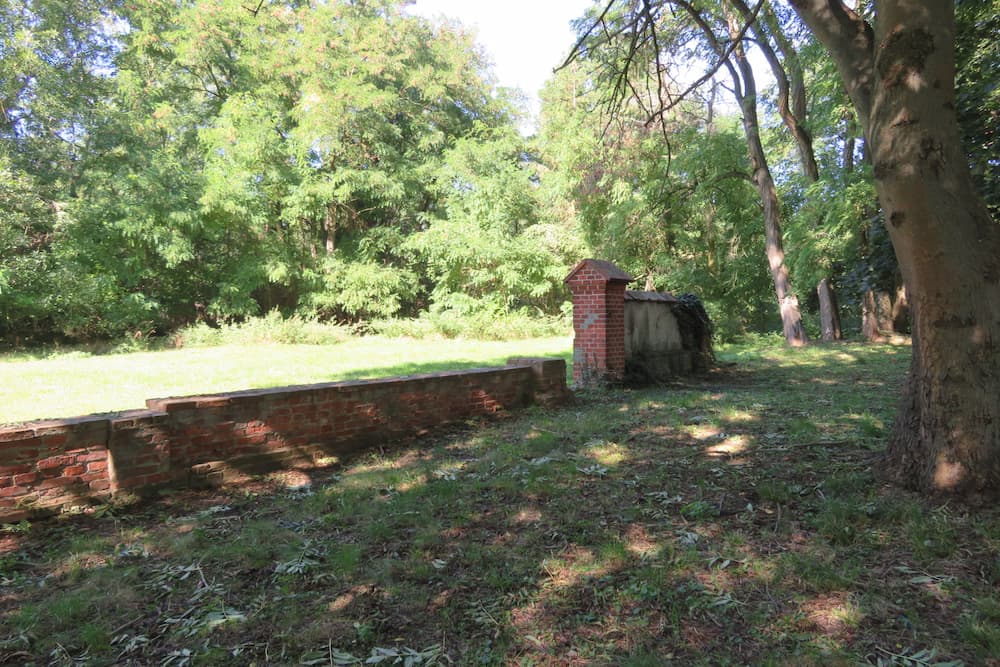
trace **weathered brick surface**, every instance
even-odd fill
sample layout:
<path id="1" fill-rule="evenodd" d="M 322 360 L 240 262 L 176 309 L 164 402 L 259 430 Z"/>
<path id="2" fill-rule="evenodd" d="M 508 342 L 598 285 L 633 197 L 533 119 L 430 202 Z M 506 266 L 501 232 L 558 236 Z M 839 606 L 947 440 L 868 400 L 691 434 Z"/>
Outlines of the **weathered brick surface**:
<path id="1" fill-rule="evenodd" d="M 16 521 L 48 508 L 90 503 L 107 497 L 106 493 L 92 486 L 94 480 L 88 478 L 88 465 L 107 460 L 106 444 L 108 433 L 108 418 L 98 415 L 68 419 L 38 422 L 13 429 L 0 429 L 0 500 L 0 521 Z"/>
<path id="2" fill-rule="evenodd" d="M 557 404 L 570 398 L 565 381 L 565 362 L 560 359 L 511 359 L 505 367 L 405 377 L 252 390 L 209 396 L 150 399 L 145 410 L 36 423 L 0 431 L 0 522 L 17 520 L 45 511 L 103 500 L 122 492 L 145 494 L 167 485 L 205 485 L 241 479 L 243 475 L 291 465 L 310 465 L 322 456 L 341 456 L 371 445 L 425 432 L 442 424 L 536 404 Z"/>
<path id="3" fill-rule="evenodd" d="M 574 325 L 573 379 L 575 384 L 603 383 L 607 382 L 618 383 L 624 379 L 625 359 L 624 299 L 627 283 L 633 279 L 613 264 L 599 260 L 587 259 L 577 264 L 565 280 L 573 295 Z"/>

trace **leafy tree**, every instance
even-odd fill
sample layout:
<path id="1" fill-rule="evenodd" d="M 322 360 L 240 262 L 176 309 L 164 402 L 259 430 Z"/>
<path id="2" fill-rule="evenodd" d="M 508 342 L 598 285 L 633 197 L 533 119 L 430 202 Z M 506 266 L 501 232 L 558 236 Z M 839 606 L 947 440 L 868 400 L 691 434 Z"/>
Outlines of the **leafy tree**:
<path id="1" fill-rule="evenodd" d="M 411 236 L 406 245 L 418 258 L 431 285 L 430 302 L 433 311 L 450 311 L 458 315 L 481 311 L 498 315 L 523 308 L 545 313 L 556 312 L 565 298 L 562 281 L 575 258 L 562 254 L 559 242 L 550 236 L 551 227 L 538 224 L 539 205 L 536 166 L 525 151 L 524 142 L 512 125 L 495 129 L 483 127 L 457 142 L 445 154 L 441 165 L 434 178 L 436 197 L 441 203 L 438 216 L 431 220 L 425 230 Z"/>
<path id="2" fill-rule="evenodd" d="M 1000 152 L 1000 88 L 996 85 L 1000 77 L 1000 45 L 996 37 L 1000 32 L 1000 3 L 996 0 L 961 0 L 955 4 L 956 33 L 955 41 L 956 75 L 956 107 L 964 148 L 969 160 L 973 178 L 994 219 L 1000 211 L 1000 166 L 996 157 Z"/>
<path id="3" fill-rule="evenodd" d="M 995 343 L 1000 335 L 1000 230 L 977 192 L 963 152 L 955 109 L 955 9 L 952 2 L 935 0 L 916 6 L 904 0 L 876 0 L 872 21 L 835 0 L 793 0 L 792 5 L 830 54 L 850 95 L 871 150 L 875 184 L 902 274 L 912 297 L 914 359 L 903 403 L 891 436 L 883 469 L 904 483 L 929 491 L 996 495 L 1000 487 L 1000 362 Z"/>
<path id="4" fill-rule="evenodd" d="M 586 25 L 573 57 L 594 61 L 604 74 L 609 109 L 616 114 L 626 101 L 633 101 L 649 122 L 664 123 L 667 113 L 721 69 L 725 69 L 732 83 L 731 91 L 742 112 L 741 118 L 750 161 L 750 179 L 757 191 L 763 212 L 765 248 L 786 340 L 790 345 L 802 345 L 807 339 L 786 261 L 782 235 L 782 211 L 774 178 L 763 147 L 755 75 L 747 57 L 744 38 L 757 15 L 740 4 L 726 3 L 695 6 L 685 0 L 675 0 L 671 3 L 651 3 L 609 2 L 595 19 Z M 714 63 L 709 72 L 684 89 L 670 78 L 682 68 L 677 52 Z M 747 17 L 740 17 L 740 9 L 746 10 Z M 668 11 L 668 4 L 678 11 Z"/>
<path id="5" fill-rule="evenodd" d="M 542 158 L 553 170 L 547 181 L 558 183 L 558 196 L 574 201 L 587 241 L 597 255 L 612 258 L 645 281 L 648 288 L 697 292 L 705 301 L 720 334 L 725 337 L 774 325 L 772 298 L 768 296 L 770 279 L 760 259 L 765 252 L 757 224 L 759 210 L 747 170 L 745 140 L 739 136 L 739 119 L 718 117 L 695 102 L 675 109 L 666 120 L 667 132 L 646 123 L 647 117 L 634 105 L 623 106 L 611 124 L 597 112 L 603 95 L 578 62 L 562 69 L 543 92 L 543 118 L 540 140 Z"/>
<path id="6" fill-rule="evenodd" d="M 20 175 L 41 203 L 31 225 L 39 239 L 17 266 L 45 266 L 45 276 L 73 275 L 76 290 L 60 290 L 50 281 L 18 282 L 19 303 L 38 312 L 7 317 L 10 327 L 33 327 L 86 336 L 166 329 L 191 320 L 240 318 L 274 308 L 345 319 L 390 316 L 425 308 L 438 279 L 418 276 L 428 259 L 405 247 L 409 236 L 463 209 L 446 189 L 435 186 L 446 165 L 444 156 L 466 137 L 474 145 L 476 131 L 513 127 L 512 106 L 491 85 L 484 62 L 468 35 L 455 25 L 434 25 L 405 13 L 401 1 L 307 3 L 263 2 L 254 7 L 237 0 L 215 2 L 83 3 L 41 0 L 4 5 L 0 42 L 3 58 L 4 135 L 12 145 L 5 167 Z M 513 187 L 520 198 L 526 191 L 515 179 L 481 191 L 479 209 L 463 215 L 481 217 L 489 198 Z M 54 293 L 75 293 L 73 315 L 51 298 Z M 5 264 L 9 295 L 13 296 L 12 261 Z M 535 298 L 551 309 L 553 296 Z M 522 276 L 522 285 L 535 274 L 513 269 Z"/>

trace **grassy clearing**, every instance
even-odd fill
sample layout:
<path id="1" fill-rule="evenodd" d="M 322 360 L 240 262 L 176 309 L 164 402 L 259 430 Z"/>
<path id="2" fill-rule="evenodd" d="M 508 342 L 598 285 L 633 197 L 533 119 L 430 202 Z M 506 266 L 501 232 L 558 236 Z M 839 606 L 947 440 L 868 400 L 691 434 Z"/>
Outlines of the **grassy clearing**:
<path id="1" fill-rule="evenodd" d="M 334 345 L 248 344 L 97 355 L 82 351 L 54 352 L 43 355 L 12 354 L 0 355 L 0 423 L 144 408 L 146 398 L 196 394 L 243 389 L 432 372 L 501 365 L 512 356 L 571 356 L 571 339 L 564 337 L 497 342 L 439 338 L 418 340 L 371 336 L 347 339 Z"/>
<path id="2" fill-rule="evenodd" d="M 278 474 L 250 486 L 209 493 L 182 492 L 141 508 L 106 508 L 96 514 L 12 528 L 3 538 L 0 565 L 0 664 L 293 665 L 417 664 L 500 665 L 998 665 L 1000 640 L 1000 513 L 931 501 L 879 483 L 869 472 L 888 427 L 909 354 L 906 348 L 842 345 L 797 351 L 730 348 L 723 361 L 737 361 L 705 379 L 652 390 L 586 394 L 564 410 L 540 410 L 375 452 L 328 471 Z"/>

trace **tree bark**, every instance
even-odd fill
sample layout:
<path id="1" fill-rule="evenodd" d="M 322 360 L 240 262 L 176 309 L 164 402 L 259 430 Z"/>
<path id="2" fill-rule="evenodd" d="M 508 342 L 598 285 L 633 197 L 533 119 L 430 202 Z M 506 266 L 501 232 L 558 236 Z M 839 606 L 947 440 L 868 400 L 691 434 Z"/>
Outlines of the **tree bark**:
<path id="1" fill-rule="evenodd" d="M 954 8 L 952 0 L 876 0 L 877 22 L 873 31 L 860 17 L 837 0 L 792 0 L 792 5 L 833 56 L 861 120 L 871 150 L 876 185 L 897 259 L 911 298 L 913 351 L 910 374 L 881 468 L 889 478 L 926 492 L 947 492 L 975 498 L 1000 497 L 1000 229 L 977 194 L 962 151 L 954 104 Z"/>
<path id="2" fill-rule="evenodd" d="M 819 172 L 811 135 L 804 126 L 806 108 L 804 87 L 801 69 L 798 65 L 797 53 L 789 40 L 785 39 L 775 19 L 772 15 L 769 20 L 754 21 L 751 28 L 756 38 L 757 45 L 768 63 L 777 84 L 777 106 L 779 114 L 796 143 L 804 174 L 812 182 L 819 181 Z M 753 15 L 743 0 L 730 0 L 745 21 L 753 21 Z M 792 66 L 790 77 L 774 49 L 770 45 L 770 36 L 776 40 L 785 58 Z M 795 103 L 794 108 L 790 104 L 794 91 Z M 769 12 L 763 12 L 766 18 Z"/>
<path id="3" fill-rule="evenodd" d="M 732 55 L 737 67 L 728 66 L 735 85 L 733 91 L 743 113 L 742 122 L 747 141 L 752 173 L 752 180 L 758 192 L 763 208 L 765 228 L 765 247 L 780 312 L 785 340 L 790 345 L 796 347 L 804 345 L 809 341 L 802 323 L 798 299 L 794 293 L 784 255 L 782 236 L 780 206 L 774 181 L 768 165 L 760 134 L 760 127 L 757 109 L 757 94 L 755 76 L 742 46 L 736 46 Z M 740 27 L 731 17 L 729 23 L 730 38 L 739 39 Z"/>
<path id="4" fill-rule="evenodd" d="M 865 292 L 862 303 L 862 336 L 870 342 L 884 342 L 890 339 L 895 332 L 892 301 L 891 296 L 887 291 L 868 288 Z"/>
<path id="5" fill-rule="evenodd" d="M 908 294 L 905 286 L 901 285 L 896 288 L 896 297 L 893 302 L 891 315 L 893 324 L 893 328 L 895 332 L 907 332 L 910 328 L 910 311 Z"/>
<path id="6" fill-rule="evenodd" d="M 785 260 L 782 237 L 780 207 L 775 184 L 766 159 L 761 139 L 756 105 L 757 101 L 755 81 L 752 70 L 741 49 L 737 49 L 735 54 L 743 82 L 743 94 L 738 96 L 743 112 L 743 125 L 748 144 L 752 170 L 752 178 L 762 202 L 764 215 L 766 252 L 781 316 L 784 336 L 790 346 L 803 346 L 809 341 L 802 324 L 798 300 L 794 292 Z"/>
<path id="7" fill-rule="evenodd" d="M 327 256 L 333 255 L 336 249 L 336 232 L 337 228 L 336 219 L 336 205 L 333 203 L 329 203 L 324 217 L 323 226 L 323 232 L 325 252 Z"/>
<path id="8" fill-rule="evenodd" d="M 821 333 L 822 340 L 829 342 L 841 340 L 842 336 L 840 324 L 839 309 L 835 293 L 828 279 L 824 278 L 817 286 L 817 291 L 820 307 Z"/>
<path id="9" fill-rule="evenodd" d="M 846 120 L 846 124 L 842 162 L 845 181 L 854 170 L 854 157 L 856 141 L 855 135 L 856 133 L 856 126 L 854 118 Z"/>
<path id="10" fill-rule="evenodd" d="M 862 337 L 869 342 L 881 342 L 878 329 L 877 320 L 874 314 L 875 307 L 874 291 L 870 289 L 866 289 L 863 296 L 861 306 L 862 314 Z"/>

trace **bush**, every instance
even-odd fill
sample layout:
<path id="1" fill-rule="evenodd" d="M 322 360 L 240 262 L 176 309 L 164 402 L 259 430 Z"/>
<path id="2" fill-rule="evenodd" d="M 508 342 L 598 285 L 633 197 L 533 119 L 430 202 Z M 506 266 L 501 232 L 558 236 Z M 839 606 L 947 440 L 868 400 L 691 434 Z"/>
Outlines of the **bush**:
<path id="1" fill-rule="evenodd" d="M 319 278 L 319 288 L 307 295 L 301 308 L 303 312 L 326 319 L 331 318 L 353 321 L 374 318 L 389 318 L 399 314 L 400 310 L 414 298 L 415 289 L 419 282 L 418 277 L 410 270 L 369 261 L 346 261 L 336 256 L 325 260 Z"/>
<path id="2" fill-rule="evenodd" d="M 483 311 L 469 313 L 452 310 L 434 310 L 424 313 L 418 319 L 394 319 L 373 321 L 369 326 L 373 332 L 390 337 L 410 337 L 419 339 L 437 337 L 474 339 L 479 340 L 508 340 L 571 335 L 572 322 L 563 315 L 551 316 L 533 315 L 524 311 L 502 314 Z"/>
<path id="3" fill-rule="evenodd" d="M 297 315 L 285 319 L 278 310 L 273 310 L 263 317 L 252 318 L 240 323 L 226 324 L 216 328 L 200 323 L 185 327 L 177 331 L 174 336 L 175 347 L 206 347 L 228 345 L 269 344 L 267 343 L 316 345 L 331 345 L 345 341 L 354 334 L 348 327 L 319 322 L 315 319 L 303 318 Z"/>

